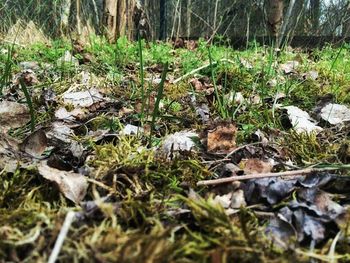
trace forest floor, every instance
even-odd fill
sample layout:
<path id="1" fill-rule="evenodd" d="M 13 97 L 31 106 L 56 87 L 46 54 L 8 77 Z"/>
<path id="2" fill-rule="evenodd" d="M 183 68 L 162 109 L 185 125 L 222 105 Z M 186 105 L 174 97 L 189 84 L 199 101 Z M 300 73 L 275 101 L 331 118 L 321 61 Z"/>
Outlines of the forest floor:
<path id="1" fill-rule="evenodd" d="M 251 43 L 245 51 L 234 50 L 225 45 L 209 45 L 203 40 L 196 42 L 161 43 L 129 42 L 122 37 L 113 46 L 101 38 L 91 38 L 89 43 L 57 41 L 47 44 L 24 46 L 0 44 L 0 237 L 0 262 L 89 262 L 252 262 L 350 262 L 349 202 L 350 198 L 350 46 L 309 50 L 285 48 L 280 50 Z"/>

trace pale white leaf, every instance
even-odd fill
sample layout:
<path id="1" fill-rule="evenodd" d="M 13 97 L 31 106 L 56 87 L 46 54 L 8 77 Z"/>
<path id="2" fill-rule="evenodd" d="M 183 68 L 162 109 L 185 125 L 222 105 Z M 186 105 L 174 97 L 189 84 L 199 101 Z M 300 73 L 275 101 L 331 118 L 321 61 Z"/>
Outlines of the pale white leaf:
<path id="1" fill-rule="evenodd" d="M 325 106 L 325 107 L 321 109 L 321 118 L 324 120 L 329 122 L 329 123 L 334 125 L 344 123 L 342 122 L 350 121 L 350 109 L 345 106 L 346 105 L 334 104 L 330 103 Z"/>

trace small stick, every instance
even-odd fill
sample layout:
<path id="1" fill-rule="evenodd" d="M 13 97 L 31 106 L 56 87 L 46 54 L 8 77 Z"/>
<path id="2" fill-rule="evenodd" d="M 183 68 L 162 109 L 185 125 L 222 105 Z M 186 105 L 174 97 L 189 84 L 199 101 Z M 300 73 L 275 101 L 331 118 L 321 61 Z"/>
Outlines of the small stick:
<path id="1" fill-rule="evenodd" d="M 184 75 L 178 78 L 171 83 L 175 84 L 185 79 L 191 75 L 195 74 L 196 73 L 205 68 L 210 67 L 210 65 L 212 64 L 208 63 L 204 65 L 191 71 L 192 72 L 187 73 Z M 235 62 L 231 60 L 223 58 L 224 59 L 220 59 L 219 62 L 226 62 L 228 63 L 235 64 Z M 212 65 L 216 65 L 218 62 L 213 62 Z"/>
<path id="2" fill-rule="evenodd" d="M 298 170 L 281 172 L 273 173 L 261 173 L 251 174 L 239 176 L 232 176 L 230 177 L 211 180 L 205 180 L 199 181 L 197 182 L 197 186 L 206 185 L 214 185 L 233 182 L 234 181 L 239 181 L 253 179 L 258 179 L 272 177 L 292 176 L 296 176 L 310 174 L 314 172 L 316 172 L 331 171 L 341 169 L 339 168 L 326 167 L 324 168 L 309 168 Z"/>
<path id="3" fill-rule="evenodd" d="M 52 252 L 49 258 L 48 263 L 55 263 L 56 261 L 62 246 L 71 225 L 74 220 L 75 216 L 75 212 L 73 211 L 69 211 L 66 216 L 65 220 L 58 236 L 56 241 Z"/>
<path id="4" fill-rule="evenodd" d="M 246 144 L 236 148 L 226 155 L 225 158 L 226 159 L 230 157 L 235 153 L 247 147 L 256 145 L 261 144 L 263 144 L 263 142 L 252 142 L 254 143 Z"/>

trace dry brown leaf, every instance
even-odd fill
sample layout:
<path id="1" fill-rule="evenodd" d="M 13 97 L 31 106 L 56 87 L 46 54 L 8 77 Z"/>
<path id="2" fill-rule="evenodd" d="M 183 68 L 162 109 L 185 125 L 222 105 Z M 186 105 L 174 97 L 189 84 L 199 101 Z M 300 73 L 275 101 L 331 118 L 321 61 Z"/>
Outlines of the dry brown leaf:
<path id="1" fill-rule="evenodd" d="M 20 127 L 24 125 L 30 121 L 30 116 L 28 107 L 26 105 L 15 102 L 9 101 L 3 101 L 1 102 L 0 103 L 0 130 L 6 131 L 10 129 L 11 128 L 16 128 Z"/>
<path id="2" fill-rule="evenodd" d="M 258 159 L 253 158 L 253 159 L 242 160 L 240 164 L 240 167 L 244 166 L 244 170 L 245 174 L 266 173 L 270 173 L 273 167 L 271 163 L 270 162 L 266 162 Z"/>
<path id="3" fill-rule="evenodd" d="M 11 137 L 6 134 L 0 134 L 0 169 L 10 173 L 14 173 L 18 168 L 25 168 L 34 164 L 39 160 L 34 159 L 27 155 L 23 155 L 23 149 L 21 149 L 21 145 L 19 141 Z"/>
<path id="4" fill-rule="evenodd" d="M 37 158 L 41 156 L 47 146 L 47 138 L 45 132 L 42 130 L 37 130 L 24 139 L 24 140 L 20 145 L 20 149 L 30 155 Z"/>
<path id="5" fill-rule="evenodd" d="M 195 91 L 197 91 L 198 92 L 203 90 L 204 88 L 203 89 L 203 84 L 196 78 L 191 78 L 193 79 L 189 79 L 191 80 L 189 81 L 192 86 L 194 87 Z"/>
<path id="6" fill-rule="evenodd" d="M 78 107 L 79 108 L 76 108 L 71 111 L 67 111 L 67 109 L 63 107 L 61 107 L 55 111 L 55 117 L 59 120 L 71 120 L 69 121 L 76 120 L 80 120 L 86 117 L 86 110 Z"/>
<path id="7" fill-rule="evenodd" d="M 289 74 L 295 72 L 298 67 L 300 63 L 297 61 L 287 61 L 286 63 L 282 64 L 279 66 L 282 71 L 286 74 Z"/>
<path id="8" fill-rule="evenodd" d="M 54 182 L 58 185 L 59 189 L 64 196 L 75 203 L 78 204 L 83 200 L 85 196 L 87 191 L 88 185 L 87 179 L 82 175 L 77 173 L 59 170 L 48 166 L 46 161 L 44 161 L 39 163 L 38 168 L 39 173 L 46 179 L 52 182 Z"/>
<path id="9" fill-rule="evenodd" d="M 226 124 L 224 123 L 219 125 L 214 129 L 208 131 L 207 144 L 207 148 L 208 152 L 226 154 L 230 152 L 236 148 L 236 139 L 237 129 L 235 125 L 231 123 Z"/>
<path id="10" fill-rule="evenodd" d="M 198 43 L 196 41 L 192 40 L 185 40 L 186 48 L 189 50 L 196 50 L 194 49 L 198 48 Z"/>
<path id="11" fill-rule="evenodd" d="M 18 141 L 12 138 L 5 134 L 0 134 L 0 170 L 4 170 L 8 172 L 14 172 L 17 168 L 19 164 L 18 157 L 19 148 L 18 145 Z"/>
<path id="12" fill-rule="evenodd" d="M 15 85 L 19 85 L 21 79 L 23 80 L 26 86 L 32 86 L 39 83 L 38 79 L 37 79 L 36 75 L 33 70 L 29 69 L 25 69 L 27 70 L 23 70 L 14 76 L 13 83 Z"/>
<path id="13" fill-rule="evenodd" d="M 130 108 L 124 107 L 123 107 L 119 110 L 118 114 L 118 117 L 122 118 L 123 117 L 130 115 L 134 112 L 134 110 Z"/>

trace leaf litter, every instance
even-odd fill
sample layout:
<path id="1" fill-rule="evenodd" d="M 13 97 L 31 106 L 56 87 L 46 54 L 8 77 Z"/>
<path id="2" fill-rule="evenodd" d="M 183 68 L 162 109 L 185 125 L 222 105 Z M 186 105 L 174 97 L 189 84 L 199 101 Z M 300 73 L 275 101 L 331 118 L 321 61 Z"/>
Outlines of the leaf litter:
<path id="1" fill-rule="evenodd" d="M 63 48 L 60 55 L 45 61 L 17 61 L 19 66 L 13 73 L 13 79 L 4 89 L 1 101 L 0 178 L 0 233 L 7 238 L 0 241 L 0 255 L 5 261 L 46 261 L 57 247 L 59 261 L 178 262 L 221 262 L 224 258 L 241 262 L 288 262 L 292 260 L 299 262 L 321 259 L 331 261 L 329 251 L 343 263 L 348 259 L 349 178 L 350 142 L 348 120 L 349 99 L 336 103 L 327 97 L 334 89 L 326 86 L 332 81 L 342 85 L 343 78 L 328 80 L 323 65 L 319 67 L 297 51 L 289 50 L 285 55 L 284 62 L 272 63 L 270 71 L 266 72 L 270 52 L 263 49 L 249 58 L 242 52 L 212 45 L 216 55 L 229 52 L 231 59 L 220 57 L 209 65 L 207 50 L 201 43 L 189 42 L 175 48 L 159 45 L 166 50 L 170 48 L 173 55 L 167 59 L 171 66 L 165 83 L 159 77 L 163 70 L 162 64 L 148 48 L 144 49 L 146 71 L 140 76 L 137 70 L 141 65 L 125 51 L 137 47 L 132 44 L 119 51 L 118 73 L 111 71 L 116 62 L 102 61 L 102 46 L 98 56 L 92 46 L 75 43 L 72 52 Z M 22 78 L 32 99 L 35 110 L 35 131 L 30 131 L 29 124 L 33 119 L 25 102 L 25 95 L 18 88 L 18 78 Z M 194 52 L 200 59 L 199 66 L 186 71 L 189 61 L 182 56 Z M 95 63 L 112 63 L 110 67 L 97 70 Z M 111 80 L 111 75 L 123 77 Z M 322 95 L 317 85 L 323 85 Z M 304 95 L 309 91 L 314 92 L 312 96 Z M 30 52 L 22 49 L 18 53 Z"/>

